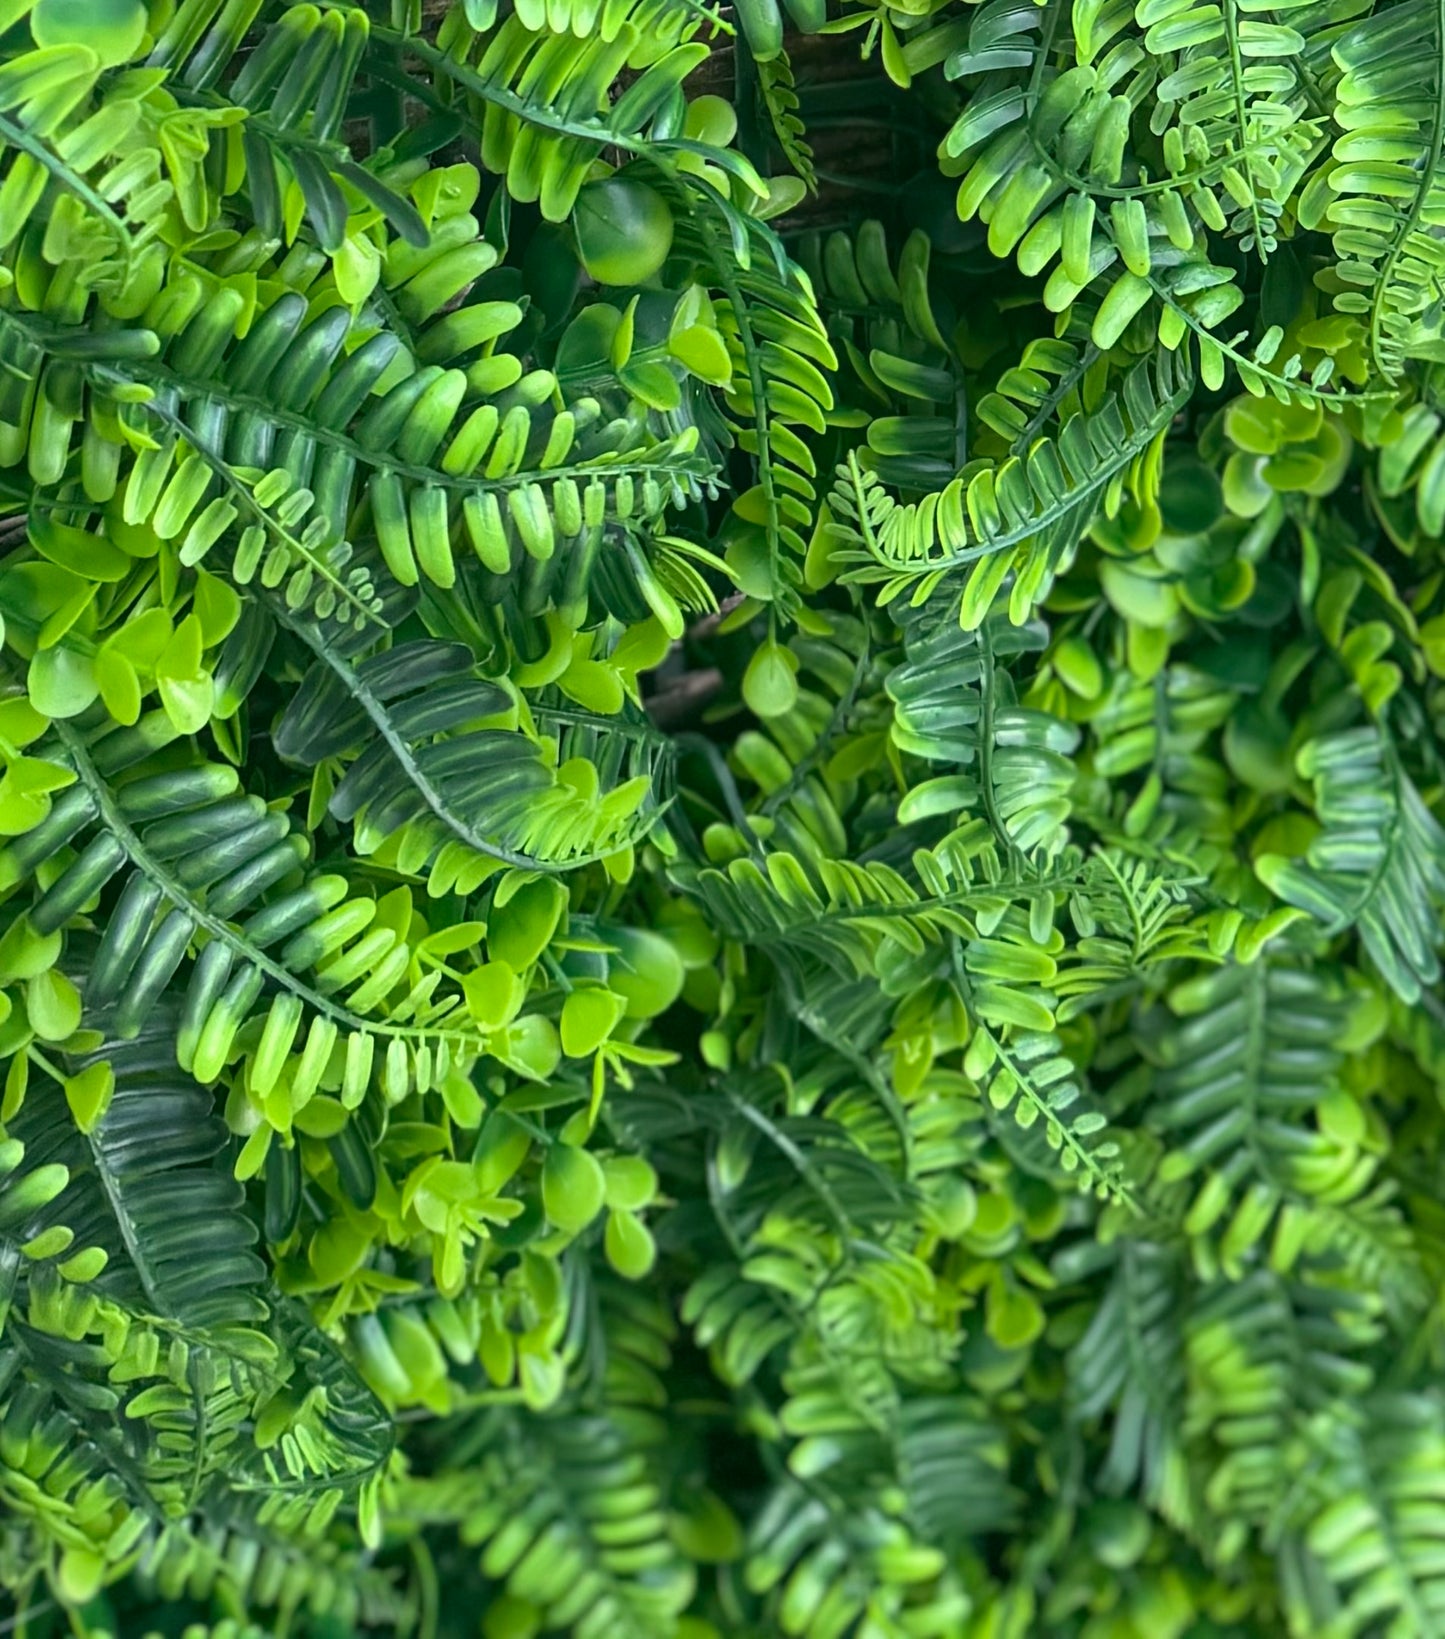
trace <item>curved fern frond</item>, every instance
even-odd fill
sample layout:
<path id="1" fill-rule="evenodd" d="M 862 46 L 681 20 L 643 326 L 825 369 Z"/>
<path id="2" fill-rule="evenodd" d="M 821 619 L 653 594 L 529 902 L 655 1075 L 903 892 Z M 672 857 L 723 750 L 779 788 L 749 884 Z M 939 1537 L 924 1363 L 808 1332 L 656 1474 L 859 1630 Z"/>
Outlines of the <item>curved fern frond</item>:
<path id="1" fill-rule="evenodd" d="M 106 1499 L 127 1524 L 78 1508 L 58 1533 L 64 1551 L 117 1561 L 158 1550 L 170 1526 L 199 1510 L 256 1504 L 263 1517 L 293 1526 L 328 1521 L 345 1494 L 375 1479 L 390 1455 L 393 1434 L 383 1410 L 329 1342 L 274 1289 L 252 1247 L 257 1237 L 234 1179 L 214 1164 L 229 1140 L 208 1093 L 173 1067 L 169 1032 L 161 1029 L 134 1043 L 111 1043 L 64 1066 L 65 1098 L 52 1089 L 33 1090 L 12 1120 L 7 1147 L 24 1146 L 22 1182 L 10 1178 L 0 1200 L 14 1217 L 16 1187 L 34 1197 L 51 1175 L 65 1173 L 66 1185 L 30 1213 L 24 1232 L 69 1251 L 64 1263 L 42 1263 L 45 1245 L 34 1243 L 28 1276 L 10 1280 L 9 1312 L 0 1346 L 0 1423 L 7 1437 L 7 1463 L 26 1444 L 36 1457 L 59 1436 L 72 1443 L 55 1482 Z M 10 1499 L 42 1535 L 56 1527 L 24 1494 Z M 79 1125 L 70 1112 L 88 1106 Z"/>
<path id="2" fill-rule="evenodd" d="M 142 280 L 141 259 L 158 260 L 162 253 L 157 240 L 175 189 L 164 173 L 158 133 L 164 106 L 151 90 L 138 85 L 103 84 L 102 65 L 95 52 L 78 45 L 12 57 L 0 86 L 0 138 L 14 153 L 8 172 L 4 235 L 7 246 L 23 236 L 34 222 L 44 221 L 46 241 L 57 261 L 75 259 L 84 289 L 104 289 L 122 300 Z"/>
<path id="3" fill-rule="evenodd" d="M 542 870 L 572 869 L 629 847 L 648 832 L 660 813 L 656 797 L 666 753 L 648 738 L 614 735 L 624 759 L 623 778 L 603 793 L 579 762 L 563 757 L 560 771 L 517 729 L 475 725 L 516 715 L 513 695 L 477 675 L 469 648 L 421 639 L 385 650 L 354 664 L 318 628 L 291 620 L 290 625 L 317 658 L 272 734 L 280 756 L 310 769 L 323 762 L 345 765 L 328 805 L 334 818 L 355 823 L 358 852 L 370 856 L 386 844 L 401 870 L 411 875 L 431 868 L 432 892 L 444 892 L 448 883 L 470 893 L 501 865 Z"/>
<path id="4" fill-rule="evenodd" d="M 213 123 L 238 124 L 249 207 L 256 224 L 268 238 L 286 236 L 286 193 L 293 184 L 299 191 L 308 224 L 323 252 L 341 252 L 355 204 L 379 210 L 392 227 L 415 244 L 425 244 L 428 230 L 411 202 L 353 156 L 343 137 L 343 126 L 370 33 L 370 18 L 361 7 L 303 5 L 287 9 L 257 36 L 247 37 L 262 0 L 236 5 L 219 0 L 183 0 L 152 47 L 146 66 L 165 70 L 168 90 L 183 105 L 209 114 Z M 183 212 L 190 227 L 203 226 L 213 207 L 198 176 L 191 197 L 180 195 Z"/>
<path id="5" fill-rule="evenodd" d="M 274 1633 L 277 1624 L 310 1618 L 317 1625 L 335 1623 L 345 1628 L 404 1631 L 418 1622 L 422 1601 L 415 1586 L 399 1579 L 394 1569 L 376 1563 L 369 1552 L 327 1536 L 322 1525 L 288 1535 L 283 1529 L 261 1524 L 242 1508 L 199 1528 L 189 1521 L 169 1524 L 139 1554 L 133 1575 L 138 1588 L 156 1602 L 172 1607 L 188 1597 L 214 1598 L 250 1612 L 272 1613 L 262 1634 Z M 213 1639 L 232 1639 L 222 1624 Z"/>
<path id="6" fill-rule="evenodd" d="M 940 1550 L 915 1538 L 905 1522 L 889 1517 L 877 1503 L 865 1502 L 849 1492 L 835 1496 L 824 1485 L 790 1477 L 771 1490 L 750 1531 L 745 1576 L 749 1589 L 768 1598 L 770 1628 L 787 1623 L 808 1639 L 819 1639 L 829 1631 L 858 1632 L 860 1621 L 880 1625 L 885 1621 L 905 1632 L 909 1624 L 946 1633 L 966 1618 L 968 1597 Z"/>
<path id="7" fill-rule="evenodd" d="M 1108 1118 L 1085 1102 L 1077 1073 L 1057 1036 L 1047 1031 L 1022 1030 L 1006 1037 L 980 1027 L 974 1034 L 965 1057 L 965 1067 L 995 1110 L 1011 1112 L 1014 1120 L 1025 1131 L 1039 1125 L 1046 1142 L 1066 1174 L 1077 1174 L 1082 1182 L 1101 1197 L 1111 1197 L 1132 1206 L 1132 1195 L 1123 1179 L 1119 1144 L 1104 1135 Z"/>
<path id="8" fill-rule="evenodd" d="M 483 1572 L 521 1601 L 537 1605 L 548 1626 L 568 1628 L 581 1622 L 596 1639 L 664 1639 L 693 1594 L 694 1573 L 668 1536 L 655 1460 L 619 1415 L 573 1409 L 547 1417 L 521 1417 L 504 1407 L 476 1419 L 449 1447 L 441 1473 L 407 1482 L 414 1506 L 433 1519 L 454 1519 L 465 1542 L 480 1546 Z"/>
<path id="9" fill-rule="evenodd" d="M 918 956 L 950 937 L 990 937 L 1013 905 L 1041 906 L 1052 920 L 1053 895 L 1067 890 L 1080 880 L 1077 861 L 1022 861 L 1005 868 L 981 836 L 960 832 L 957 845 L 913 852 L 916 885 L 883 861 L 804 859 L 780 852 L 735 860 L 721 869 L 676 867 L 677 882 L 700 899 L 720 930 L 731 938 L 777 951 L 779 961 L 806 952 L 843 971 L 863 976 L 877 973 L 882 947 L 893 946 L 901 955 Z"/>
<path id="10" fill-rule="evenodd" d="M 175 1067 L 164 1039 L 153 1034 L 77 1061 L 66 1089 L 74 1100 L 75 1079 L 105 1084 L 92 1104 L 101 1112 L 77 1131 L 57 1087 L 34 1088 L 6 1129 L 25 1146 L 28 1166 L 62 1164 L 69 1172 L 68 1186 L 46 1207 L 42 1221 L 65 1225 L 79 1250 L 102 1249 L 105 1267 L 93 1279 L 93 1290 L 135 1313 L 152 1315 L 219 1336 L 228 1328 L 254 1327 L 268 1318 L 271 1309 L 263 1294 L 267 1269 L 253 1250 L 258 1233 L 242 1209 L 242 1190 L 232 1177 L 212 1166 L 229 1137 L 206 1091 Z"/>
<path id="11" fill-rule="evenodd" d="M 817 191 L 817 178 L 812 150 L 807 140 L 806 127 L 799 113 L 800 103 L 789 58 L 785 51 L 765 61 L 754 60 L 760 96 L 785 159 L 810 192 Z"/>
<path id="12" fill-rule="evenodd" d="M 1187 1525 L 1194 1511 L 1183 1451 L 1185 1372 L 1183 1310 L 1184 1270 L 1177 1254 L 1166 1246 L 1143 1240 L 1123 1242 L 1116 1250 L 1085 1244 L 1066 1249 L 1054 1261 L 1053 1274 L 1067 1284 L 1096 1271 L 1089 1264 L 1113 1269 L 1085 1330 L 1070 1352 L 1069 1415 L 1086 1423 L 1112 1412 L 1108 1453 L 1098 1480 L 1105 1494 L 1125 1493 L 1137 1484 L 1168 1519 Z"/>
<path id="13" fill-rule="evenodd" d="M 1298 862 L 1271 853 L 1256 860 L 1256 871 L 1276 895 L 1321 921 L 1332 936 L 1354 929 L 1383 977 L 1403 1000 L 1412 1001 L 1439 977 L 1440 907 L 1445 901 L 1445 835 L 1402 766 L 1396 749 L 1384 730 L 1372 725 L 1333 733 L 1307 744 L 1296 760 L 1301 773 L 1314 782 L 1316 810 L 1322 829 Z"/>
<path id="14" fill-rule="evenodd" d="M 1376 1377 L 1368 1355 L 1380 1336 L 1378 1299 L 1366 1292 L 1341 1291 L 1325 1269 L 1306 1271 L 1311 1278 L 1288 1279 L 1258 1269 L 1239 1282 L 1215 1282 L 1200 1295 L 1188 1322 L 1188 1349 L 1191 1389 L 1185 1427 L 1197 1444 L 1199 1470 L 1208 1475 L 1205 1500 L 1229 1524 L 1210 1549 L 1215 1562 L 1226 1563 L 1235 1557 L 1251 1522 L 1277 1522 L 1308 1496 L 1302 1471 L 1310 1419 L 1338 1404 L 1349 1405 L 1368 1394 Z"/>
<path id="15" fill-rule="evenodd" d="M 1234 212 L 1225 225 L 1245 253 L 1253 251 L 1264 261 L 1277 247 L 1280 216 L 1322 137 L 1318 124 L 1305 116 L 1310 104 L 1297 62 L 1307 42 L 1288 14 L 1316 9 L 1315 0 L 1287 0 L 1283 6 L 1259 7 L 1254 0 L 1225 0 L 1217 12 L 1199 12 L 1185 0 L 1152 0 L 1136 9 L 1137 22 L 1145 28 L 1144 47 L 1167 69 L 1158 85 L 1154 130 L 1163 132 L 1166 166 L 1182 172 L 1190 159 L 1217 167 L 1218 182 Z M 1202 219 L 1206 209 L 1191 193 L 1184 195 Z"/>
<path id="16" fill-rule="evenodd" d="M 1062 7 L 1022 13 L 1003 0 L 991 0 L 971 21 L 968 46 L 946 62 L 949 77 L 981 80 L 939 148 L 945 169 L 961 173 L 958 215 L 987 223 L 992 254 L 1015 257 L 1025 275 L 1049 274 L 1043 297 L 1047 309 L 1062 314 L 1090 292 L 1091 339 L 1100 348 L 1111 348 L 1137 318 L 1167 351 L 1195 332 L 1205 381 L 1219 385 L 1227 358 L 1250 390 L 1290 400 L 1316 400 L 1334 379 L 1335 361 L 1326 355 L 1307 374 L 1303 350 L 1275 362 L 1285 334 L 1272 325 L 1247 353 L 1241 335 L 1224 340 L 1210 334 L 1245 303 L 1234 269 L 1209 259 L 1208 235 L 1225 233 L 1266 258 L 1278 243 L 1279 225 L 1321 143 L 1320 125 L 1305 115 L 1317 101 L 1312 75 L 1299 64 L 1311 35 L 1329 31 L 1334 17 L 1326 6 L 1291 7 L 1292 24 L 1265 21 L 1231 0 L 1215 9 L 1162 0 L 1137 7 L 1088 3 L 1071 7 L 1072 51 L 1065 45 Z M 1162 162 L 1132 135 L 1151 94 L 1150 135 L 1161 139 Z M 1115 41 L 1134 20 L 1144 31 L 1142 40 Z M 1141 56 L 1148 67 L 1129 74 Z"/>
<path id="17" fill-rule="evenodd" d="M 806 274 L 783 253 L 781 245 L 764 223 L 741 216 L 713 195 L 679 231 L 677 244 L 700 263 L 704 279 L 718 292 L 716 319 L 733 368 L 721 399 L 730 437 L 755 461 L 757 482 L 735 499 L 726 529 L 730 561 L 745 585 L 789 617 L 798 602 L 802 565 L 817 503 L 815 457 L 803 434 L 823 435 L 834 400 L 829 375 L 837 369 L 837 356 L 816 308 Z"/>
<path id="18" fill-rule="evenodd" d="M 456 584 L 459 560 L 510 582 L 526 579 L 530 607 L 539 611 L 563 591 L 562 564 L 592 561 L 604 524 L 659 524 L 666 506 L 698 495 L 712 468 L 696 454 L 696 428 L 655 439 L 626 421 L 603 422 L 595 399 L 564 410 L 550 374 L 501 369 L 494 344 L 523 318 L 517 303 L 482 300 L 435 315 L 497 258 L 484 241 L 463 259 L 396 261 L 388 265 L 403 315 L 421 325 L 414 355 L 396 330 L 380 330 L 336 305 L 309 319 L 307 301 L 283 288 L 235 342 L 245 298 L 229 285 L 207 303 L 196 279 L 172 296 L 168 337 L 143 329 L 113 331 L 71 363 L 68 344 L 90 333 L 0 307 L 10 372 L 0 413 L 0 461 L 59 478 L 78 445 L 86 500 L 119 530 L 176 543 L 182 565 L 201 564 L 224 540 L 233 577 L 286 587 L 291 605 L 362 625 L 377 614 L 372 576 L 352 563 L 347 537 L 356 503 L 363 498 L 385 566 L 401 586 Z M 53 395 L 73 391 L 76 374 L 92 387 L 88 404 L 59 407 Z"/>
<path id="19" fill-rule="evenodd" d="M 1027 344 L 1017 364 L 1002 372 L 991 391 L 980 400 L 975 408 L 979 421 L 1009 442 L 1009 455 L 1024 458 L 1038 437 L 1055 421 L 1064 422 L 1087 408 L 1095 408 L 1106 389 L 1109 365 L 1105 355 L 1091 344 L 1079 345 L 1062 338 L 1038 338 Z"/>
<path id="20" fill-rule="evenodd" d="M 837 230 L 822 239 L 807 237 L 799 248 L 834 341 L 857 381 L 849 408 L 853 418 L 867 417 L 866 435 L 857 458 L 885 483 L 910 491 L 931 491 L 945 486 L 968 456 L 966 372 L 947 334 L 953 327 L 946 309 L 936 310 L 929 280 L 933 254 L 930 238 L 920 230 L 912 232 L 894 257 L 881 222 L 869 219 L 850 235 Z"/>

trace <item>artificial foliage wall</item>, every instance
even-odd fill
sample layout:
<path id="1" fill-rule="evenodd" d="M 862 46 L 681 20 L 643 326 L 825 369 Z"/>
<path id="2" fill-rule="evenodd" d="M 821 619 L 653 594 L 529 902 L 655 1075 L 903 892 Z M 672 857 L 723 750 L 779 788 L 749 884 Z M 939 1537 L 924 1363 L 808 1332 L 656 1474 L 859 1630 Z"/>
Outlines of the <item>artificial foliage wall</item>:
<path id="1" fill-rule="evenodd" d="M 1445 1634 L 1445 831 L 1445 11 L 1428 0 L 742 0 L 728 13 L 699 0 L 0 0 L 0 1631 L 15 1635 L 462 1639 L 1432 1639 Z"/>

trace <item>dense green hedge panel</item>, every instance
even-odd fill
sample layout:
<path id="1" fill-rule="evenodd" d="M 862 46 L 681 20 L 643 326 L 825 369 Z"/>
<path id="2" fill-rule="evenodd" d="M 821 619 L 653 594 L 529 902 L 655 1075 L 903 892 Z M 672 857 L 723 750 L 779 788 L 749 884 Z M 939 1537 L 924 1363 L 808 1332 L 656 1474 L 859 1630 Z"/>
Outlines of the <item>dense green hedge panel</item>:
<path id="1" fill-rule="evenodd" d="M 178 1639 L 480 1634 L 483 1639 L 1426 1639 L 1445 1632 L 1442 1351 L 1445 830 L 1445 450 L 1441 17 L 1415 0 L 1284 3 L 747 0 L 730 12 L 685 0 L 0 0 L 0 1631 Z M 863 150 L 884 131 L 901 170 L 884 183 L 828 170 L 840 110 Z M 731 53 L 736 106 L 700 87 Z"/>

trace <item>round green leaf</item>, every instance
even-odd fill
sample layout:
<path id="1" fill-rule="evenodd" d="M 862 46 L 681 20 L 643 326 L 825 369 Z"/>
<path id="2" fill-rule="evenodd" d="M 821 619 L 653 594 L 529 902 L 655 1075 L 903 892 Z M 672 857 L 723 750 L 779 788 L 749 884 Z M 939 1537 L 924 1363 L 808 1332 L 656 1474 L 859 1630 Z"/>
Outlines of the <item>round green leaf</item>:
<path id="1" fill-rule="evenodd" d="M 783 716 L 793 708 L 798 698 L 797 672 L 798 664 L 796 656 L 784 646 L 769 641 L 761 645 L 751 659 L 743 678 L 742 691 L 745 704 L 759 717 L 765 719 Z"/>
<path id="2" fill-rule="evenodd" d="M 617 1273 L 627 1279 L 640 1280 L 649 1273 L 656 1259 L 656 1246 L 649 1230 L 633 1213 L 623 1210 L 615 1210 L 609 1213 L 604 1235 L 604 1248 L 608 1260 Z"/>
<path id="3" fill-rule="evenodd" d="M 502 906 L 495 906 L 488 922 L 487 946 L 492 959 L 506 963 L 519 974 L 536 961 L 551 939 L 567 902 L 566 890 L 553 879 L 543 878 L 525 884 Z"/>
<path id="4" fill-rule="evenodd" d="M 671 1516 L 670 1532 L 674 1540 L 691 1559 L 702 1564 L 723 1564 L 733 1562 L 742 1556 L 745 1548 L 744 1533 L 733 1511 L 713 1492 L 705 1490 L 686 1498 L 682 1508 Z"/>
<path id="5" fill-rule="evenodd" d="M 66 1098 L 77 1127 L 84 1133 L 91 1133 L 106 1111 L 114 1091 L 115 1081 L 114 1071 L 109 1063 L 101 1062 L 92 1065 L 82 1072 L 67 1079 L 64 1085 Z"/>
<path id="6" fill-rule="evenodd" d="M 608 980 L 609 988 L 625 1000 L 627 1017 L 638 1019 L 655 1017 L 671 1006 L 681 992 L 685 977 L 683 962 L 671 942 L 659 934 L 639 929 L 615 929 L 609 939 L 618 947 L 609 960 Z"/>
<path id="7" fill-rule="evenodd" d="M 655 1198 L 658 1186 L 657 1174 L 649 1162 L 640 1156 L 618 1155 L 607 1158 L 602 1164 L 606 1185 L 606 1199 L 608 1206 L 614 1209 L 634 1211 L 649 1205 Z"/>
<path id="8" fill-rule="evenodd" d="M 601 1164 L 586 1150 L 566 1143 L 554 1143 L 549 1150 L 543 1166 L 541 1182 L 543 1205 L 549 1220 L 559 1229 L 569 1234 L 577 1234 L 589 1224 L 603 1208 L 605 1194 L 605 1181 Z"/>
<path id="9" fill-rule="evenodd" d="M 1085 1530 L 1094 1554 L 1101 1563 L 1115 1570 L 1122 1570 L 1136 1563 L 1147 1547 L 1151 1536 L 1151 1520 L 1146 1510 L 1134 1502 L 1110 1499 L 1096 1503 L 1086 1517 Z"/>
<path id="10" fill-rule="evenodd" d="M 31 31 L 37 45 L 43 47 L 73 45 L 89 47 L 106 66 L 123 63 L 133 55 L 144 37 L 148 12 L 141 0 L 38 0 L 30 19 Z"/>
<path id="11" fill-rule="evenodd" d="M 1288 791 L 1294 777 L 1290 747 L 1291 733 L 1289 723 L 1277 708 L 1268 708 L 1256 701 L 1245 701 L 1226 724 L 1223 740 L 1223 751 L 1230 769 L 1244 784 L 1257 791 L 1271 794 Z"/>
<path id="12" fill-rule="evenodd" d="M 44 1041 L 61 1042 L 70 1037 L 79 1027 L 82 1011 L 79 991 L 65 975 L 52 968 L 38 974 L 28 981 L 26 988 L 26 1008 L 29 1021 L 37 1036 Z"/>
<path id="13" fill-rule="evenodd" d="M 572 215 L 580 259 L 588 274 L 602 285 L 632 287 L 649 279 L 661 268 L 671 249 L 674 227 L 671 211 L 665 200 L 650 186 L 634 178 L 618 175 L 583 186 Z"/>
<path id="14" fill-rule="evenodd" d="M 625 1000 L 607 988 L 575 989 L 567 997 L 562 1010 L 560 1030 L 563 1051 L 570 1057 L 582 1057 L 592 1054 L 609 1035 L 624 1011 Z"/>
<path id="15" fill-rule="evenodd" d="M 59 646 L 38 651 L 30 662 L 27 678 L 29 700 L 36 710 L 53 719 L 69 719 L 86 710 L 98 698 L 99 686 L 91 657 L 68 647 Z"/>

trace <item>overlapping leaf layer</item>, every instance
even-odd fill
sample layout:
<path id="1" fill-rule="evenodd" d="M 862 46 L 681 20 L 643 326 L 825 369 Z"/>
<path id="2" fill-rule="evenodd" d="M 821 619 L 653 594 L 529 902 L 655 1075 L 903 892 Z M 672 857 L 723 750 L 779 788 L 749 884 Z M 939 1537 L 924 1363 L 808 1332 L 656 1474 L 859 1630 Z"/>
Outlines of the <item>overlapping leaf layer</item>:
<path id="1" fill-rule="evenodd" d="M 0 1633 L 158 1639 L 478 1634 L 484 1639 L 1445 1639 L 1445 986 L 1445 250 L 1445 20 L 1422 0 L 737 0 L 0 0 Z M 830 170 L 839 125 L 892 143 L 890 199 Z M 702 88 L 731 52 L 736 106 Z"/>

